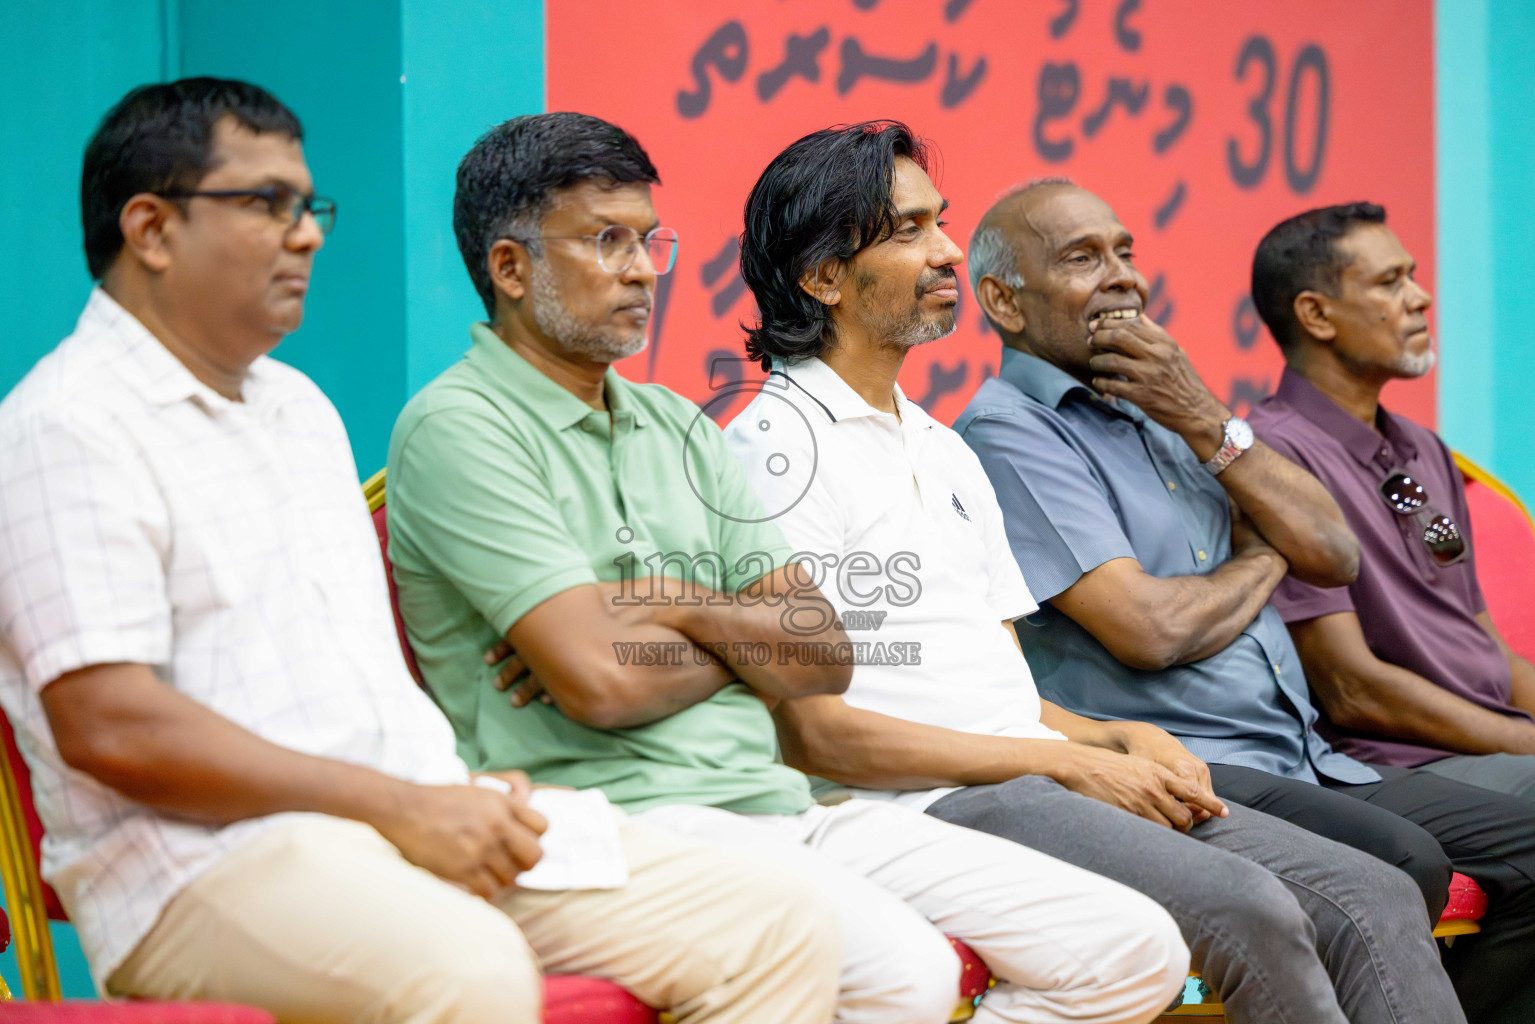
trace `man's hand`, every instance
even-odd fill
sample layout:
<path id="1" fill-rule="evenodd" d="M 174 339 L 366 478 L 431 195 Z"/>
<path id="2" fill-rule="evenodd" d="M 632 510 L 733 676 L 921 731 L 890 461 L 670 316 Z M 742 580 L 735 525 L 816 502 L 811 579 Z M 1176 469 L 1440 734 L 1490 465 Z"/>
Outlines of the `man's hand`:
<path id="1" fill-rule="evenodd" d="M 513 707 L 523 707 L 536 699 L 545 704 L 553 704 L 553 698 L 546 692 L 542 683 L 527 667 L 504 638 L 497 641 L 485 654 L 484 659 L 487 665 L 500 666 L 492 681 L 496 689 L 504 692 L 511 688 L 510 702 Z"/>
<path id="2" fill-rule="evenodd" d="M 424 786 L 410 785 L 392 813 L 371 824 L 411 862 L 488 899 L 503 888 L 514 884 L 517 874 L 534 866 L 542 856 L 537 837 L 547 829 L 547 821 L 514 793 L 505 794 L 472 785 Z"/>
<path id="3" fill-rule="evenodd" d="M 1186 831 L 1209 816 L 1223 814 L 1226 806 L 1201 783 L 1144 757 L 1119 753 L 1079 743 L 1063 743 L 1058 764 L 1051 774 L 1058 782 L 1075 792 L 1111 804 L 1160 825 Z"/>
<path id="4" fill-rule="evenodd" d="M 1136 319 L 1096 319 L 1090 343 L 1089 365 L 1094 375 L 1092 385 L 1100 393 L 1132 402 L 1154 421 L 1184 438 L 1201 462 L 1212 459 L 1223 443 L 1223 424 L 1233 413 L 1210 392 L 1192 366 L 1185 352 L 1168 333 L 1143 314 Z"/>
<path id="5" fill-rule="evenodd" d="M 1212 816 L 1224 817 L 1230 812 L 1214 793 L 1208 765 L 1188 751 L 1178 739 L 1155 725 L 1139 722 L 1125 722 L 1120 725 L 1119 731 L 1126 754 L 1154 762 L 1181 777 L 1196 783 L 1201 793 L 1200 801 L 1187 805 L 1194 814 L 1196 824 Z"/>

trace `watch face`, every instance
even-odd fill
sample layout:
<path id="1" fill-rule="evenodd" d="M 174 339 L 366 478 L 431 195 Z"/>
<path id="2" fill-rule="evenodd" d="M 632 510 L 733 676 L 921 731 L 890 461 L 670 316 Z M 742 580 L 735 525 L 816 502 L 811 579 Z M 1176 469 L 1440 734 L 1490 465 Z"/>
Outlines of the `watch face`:
<path id="1" fill-rule="evenodd" d="M 1250 448 L 1254 441 L 1254 435 L 1250 426 L 1243 418 L 1233 417 L 1226 423 L 1226 435 L 1241 451 Z"/>

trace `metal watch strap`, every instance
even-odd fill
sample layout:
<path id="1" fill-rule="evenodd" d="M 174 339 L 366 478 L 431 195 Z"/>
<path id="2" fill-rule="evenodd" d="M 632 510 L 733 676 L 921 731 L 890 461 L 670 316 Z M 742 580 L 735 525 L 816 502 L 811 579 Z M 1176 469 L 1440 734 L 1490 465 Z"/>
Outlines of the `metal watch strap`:
<path id="1" fill-rule="evenodd" d="M 1232 416 L 1223 423 L 1223 443 L 1214 456 L 1202 464 L 1204 469 L 1213 476 L 1217 476 L 1253 445 L 1253 436 L 1250 426 L 1239 417 Z"/>

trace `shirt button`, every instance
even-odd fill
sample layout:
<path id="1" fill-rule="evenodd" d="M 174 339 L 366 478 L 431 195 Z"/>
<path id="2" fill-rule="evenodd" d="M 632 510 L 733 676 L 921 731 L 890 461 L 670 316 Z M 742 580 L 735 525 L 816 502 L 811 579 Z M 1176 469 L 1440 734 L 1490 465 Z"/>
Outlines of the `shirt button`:
<path id="1" fill-rule="evenodd" d="M 1169 491 L 1176 491 L 1177 487 L 1176 482 L 1169 480 L 1167 484 Z"/>
<path id="2" fill-rule="evenodd" d="M 1277 663 L 1272 663 L 1271 667 L 1275 674 L 1281 674 L 1281 666 Z"/>
<path id="3" fill-rule="evenodd" d="M 1197 555 L 1199 560 L 1203 561 L 1207 559 L 1206 551 L 1202 550 L 1198 550 Z"/>

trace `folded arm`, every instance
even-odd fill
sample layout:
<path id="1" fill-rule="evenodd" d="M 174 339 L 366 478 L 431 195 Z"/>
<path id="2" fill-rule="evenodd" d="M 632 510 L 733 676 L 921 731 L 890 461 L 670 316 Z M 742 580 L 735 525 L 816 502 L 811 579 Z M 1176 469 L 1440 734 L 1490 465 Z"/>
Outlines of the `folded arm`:
<path id="1" fill-rule="evenodd" d="M 1112 559 L 1084 574 L 1077 582 L 1049 601 L 1051 605 L 1084 627 L 1122 663 L 1137 669 L 1158 670 L 1199 660 L 1223 650 L 1252 622 L 1286 572 L 1286 561 L 1264 543 L 1251 543 L 1207 575 L 1163 578 L 1148 574 L 1135 558 Z"/>
<path id="2" fill-rule="evenodd" d="M 722 687 L 738 678 L 769 700 L 844 691 L 851 676 L 851 665 L 780 657 L 779 643 L 807 641 L 844 642 L 846 638 L 830 605 L 795 562 L 750 585 L 742 594 L 728 595 L 702 588 L 687 588 L 688 603 L 678 602 L 682 585 L 676 580 L 653 579 L 653 589 L 640 584 L 637 591 L 672 595 L 654 603 L 634 604 L 625 600 L 623 587 L 616 584 L 583 585 L 565 590 L 537 605 L 509 628 L 505 638 L 541 687 L 566 716 L 597 728 L 629 728 L 657 721 L 709 698 Z M 760 666 L 740 644 L 768 643 L 773 656 Z M 807 636 L 789 632 L 783 624 L 790 622 L 811 629 Z M 658 657 L 619 654 L 646 651 L 646 643 Z"/>
<path id="3" fill-rule="evenodd" d="M 1356 580 L 1359 569 L 1359 545 L 1335 500 L 1315 476 L 1259 440 L 1216 478 L 1262 537 L 1286 560 L 1291 574 L 1298 580 L 1320 587 L 1343 587 Z"/>
<path id="4" fill-rule="evenodd" d="M 1441 687 L 1414 672 L 1379 659 L 1369 648 L 1356 613 L 1340 612 L 1289 625 L 1310 685 L 1330 720 L 1345 728 L 1467 754 L 1508 753 L 1535 754 L 1535 725 L 1480 706 Z"/>

